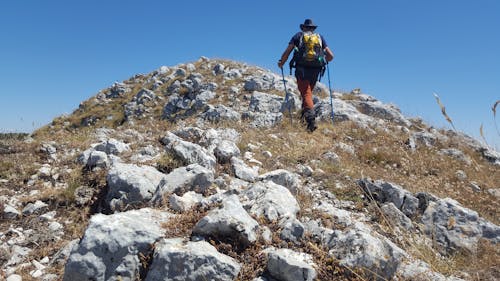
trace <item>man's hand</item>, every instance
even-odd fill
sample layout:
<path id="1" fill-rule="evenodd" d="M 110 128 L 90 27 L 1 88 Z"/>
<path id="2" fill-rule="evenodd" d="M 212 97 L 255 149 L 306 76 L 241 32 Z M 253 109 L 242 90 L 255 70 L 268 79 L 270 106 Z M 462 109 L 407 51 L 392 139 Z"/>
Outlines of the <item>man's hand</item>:
<path id="1" fill-rule="evenodd" d="M 280 59 L 278 62 L 278 66 L 279 68 L 283 68 L 283 66 L 285 62 Z"/>

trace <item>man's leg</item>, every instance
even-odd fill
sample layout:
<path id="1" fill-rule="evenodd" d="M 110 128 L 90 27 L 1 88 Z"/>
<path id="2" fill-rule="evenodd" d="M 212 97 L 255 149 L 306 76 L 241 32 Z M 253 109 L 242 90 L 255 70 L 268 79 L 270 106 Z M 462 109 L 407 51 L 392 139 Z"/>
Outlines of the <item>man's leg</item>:
<path id="1" fill-rule="evenodd" d="M 312 92 L 315 82 L 311 83 L 310 81 L 301 79 L 297 79 L 298 87 L 302 97 L 302 115 L 305 119 L 307 123 L 307 129 L 312 132 L 317 129 L 315 122 L 314 104 L 312 98 Z"/>

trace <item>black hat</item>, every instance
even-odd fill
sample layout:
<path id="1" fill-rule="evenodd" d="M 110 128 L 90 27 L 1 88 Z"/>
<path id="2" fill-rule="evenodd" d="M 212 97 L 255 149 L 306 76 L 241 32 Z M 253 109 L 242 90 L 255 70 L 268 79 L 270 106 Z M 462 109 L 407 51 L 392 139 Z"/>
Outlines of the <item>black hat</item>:
<path id="1" fill-rule="evenodd" d="M 314 29 L 318 27 L 313 23 L 312 19 L 306 19 L 304 22 L 304 24 L 300 24 L 300 27 L 301 29 L 306 28 L 314 28 Z"/>

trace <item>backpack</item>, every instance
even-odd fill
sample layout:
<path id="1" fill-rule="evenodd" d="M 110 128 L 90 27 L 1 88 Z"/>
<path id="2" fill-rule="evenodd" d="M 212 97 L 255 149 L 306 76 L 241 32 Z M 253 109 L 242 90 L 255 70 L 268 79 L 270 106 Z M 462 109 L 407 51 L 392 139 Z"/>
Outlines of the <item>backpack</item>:
<path id="1" fill-rule="evenodd" d="M 293 57 L 290 63 L 290 68 L 301 66 L 315 68 L 323 68 L 326 64 L 325 54 L 323 48 L 321 37 L 318 33 L 308 32 L 303 32 L 300 41 L 299 46 L 294 49 Z"/>

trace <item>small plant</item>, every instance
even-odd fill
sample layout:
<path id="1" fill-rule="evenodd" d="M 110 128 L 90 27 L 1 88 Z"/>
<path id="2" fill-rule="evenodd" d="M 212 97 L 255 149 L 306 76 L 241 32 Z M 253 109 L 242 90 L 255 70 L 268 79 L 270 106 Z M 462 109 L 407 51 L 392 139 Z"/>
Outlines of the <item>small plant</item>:
<path id="1" fill-rule="evenodd" d="M 173 170 L 184 165 L 185 164 L 181 159 L 171 152 L 164 152 L 166 153 L 162 153 L 156 164 L 158 170 L 162 172 L 167 174 L 171 172 Z"/>

